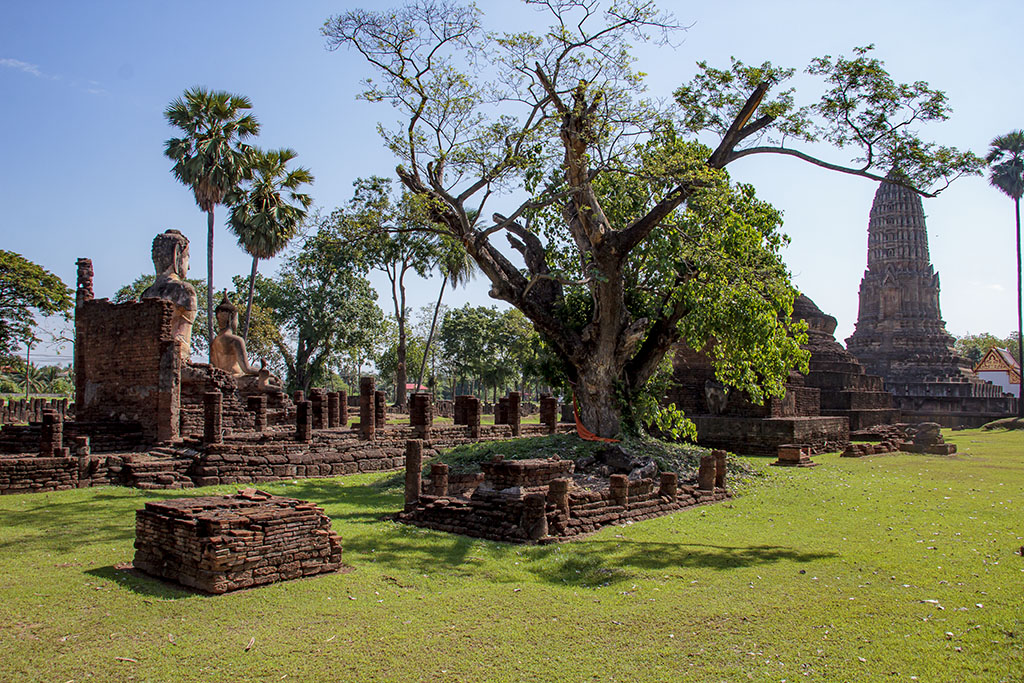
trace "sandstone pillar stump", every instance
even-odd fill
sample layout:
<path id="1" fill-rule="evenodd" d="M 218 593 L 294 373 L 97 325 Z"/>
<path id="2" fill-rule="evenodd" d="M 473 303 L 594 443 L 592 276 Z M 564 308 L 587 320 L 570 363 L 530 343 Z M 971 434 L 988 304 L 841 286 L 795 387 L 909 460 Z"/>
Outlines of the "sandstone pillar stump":
<path id="1" fill-rule="evenodd" d="M 568 514 L 569 508 L 569 491 L 571 480 L 567 478 L 560 478 L 550 481 L 548 490 L 547 501 L 556 507 L 561 513 Z"/>
<path id="2" fill-rule="evenodd" d="M 713 491 L 714 489 L 716 474 L 716 460 L 714 455 L 705 455 L 701 457 L 698 472 L 698 489 L 706 491 Z"/>
<path id="3" fill-rule="evenodd" d="M 726 488 L 726 477 L 727 473 L 726 466 L 726 452 L 723 450 L 713 450 L 712 453 L 715 459 L 715 488 Z"/>

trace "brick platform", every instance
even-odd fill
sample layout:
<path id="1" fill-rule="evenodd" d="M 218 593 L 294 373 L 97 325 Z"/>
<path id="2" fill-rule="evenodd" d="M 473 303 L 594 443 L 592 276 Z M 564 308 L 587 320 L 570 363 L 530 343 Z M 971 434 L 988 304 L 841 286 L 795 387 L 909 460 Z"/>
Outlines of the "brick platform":
<path id="1" fill-rule="evenodd" d="M 215 594 L 339 570 L 341 566 L 341 539 L 331 530 L 329 517 L 315 504 L 248 489 L 236 495 L 175 499 L 149 503 L 136 514 L 135 568 L 148 574 L 206 592 Z"/>
<path id="2" fill-rule="evenodd" d="M 457 487 L 449 481 L 438 487 L 435 470 L 448 466 L 432 465 L 430 486 L 422 482 L 418 457 L 407 457 L 405 509 L 393 517 L 399 522 L 442 531 L 504 542 L 545 544 L 564 541 L 599 530 L 604 526 L 645 520 L 694 506 L 724 500 L 730 496 L 725 487 L 725 457 L 705 456 L 705 469 L 710 468 L 710 477 L 696 485 L 680 484 L 676 473 L 662 472 L 658 481 L 650 478 L 631 480 L 624 474 L 611 475 L 607 488 L 587 488 L 576 485 L 568 475 L 573 471 L 573 461 L 535 459 L 484 463 L 478 476 L 463 476 Z M 407 445 L 413 455 L 422 450 L 422 442 L 410 441 Z M 545 484 L 522 485 L 541 481 Z M 490 477 L 497 473 L 498 481 Z"/>

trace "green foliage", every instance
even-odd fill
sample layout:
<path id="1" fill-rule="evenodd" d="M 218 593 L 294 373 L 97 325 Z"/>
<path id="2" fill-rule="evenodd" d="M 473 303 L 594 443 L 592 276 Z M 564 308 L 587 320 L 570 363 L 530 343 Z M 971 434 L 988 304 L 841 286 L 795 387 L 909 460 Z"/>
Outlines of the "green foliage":
<path id="1" fill-rule="evenodd" d="M 272 341 L 279 351 L 286 369 L 286 380 L 290 389 L 306 389 L 328 378 L 331 369 L 340 367 L 346 357 L 369 358 L 380 339 L 382 328 L 382 314 L 376 303 L 376 295 L 365 276 L 365 264 L 360 253 L 345 239 L 324 224 L 285 259 L 277 279 L 258 278 L 256 302 L 280 329 L 283 336 Z"/>
<path id="2" fill-rule="evenodd" d="M 794 142 L 827 142 L 839 149 L 851 148 L 856 155 L 850 168 L 824 162 L 799 152 L 793 155 L 829 168 L 882 179 L 891 169 L 899 169 L 902 182 L 923 192 L 940 183 L 934 194 L 942 190 L 957 176 L 979 174 L 983 161 L 976 155 L 922 140 L 917 129 L 921 124 L 949 119 L 951 111 L 946 94 L 921 81 L 897 83 L 886 70 L 884 62 L 872 56 L 874 45 L 854 48 L 852 58 L 825 56 L 813 59 L 804 72 L 821 80 L 826 91 L 817 102 L 796 107 L 794 89 L 777 89 L 794 75 L 794 69 L 776 67 L 770 61 L 754 67 L 733 58 L 729 69 L 718 69 L 698 61 L 698 74 L 674 92 L 685 129 L 693 132 L 712 131 L 724 137 L 760 84 L 767 85 L 767 92 L 746 118 L 756 130 L 749 134 L 750 144 L 735 151 L 733 159 L 753 153 L 783 153 Z"/>
<path id="3" fill-rule="evenodd" d="M 201 87 L 195 87 L 185 91 L 183 95 L 170 103 L 163 114 L 170 125 L 183 133 L 181 137 L 168 139 L 165 144 L 165 156 L 174 162 L 172 172 L 177 179 L 193 191 L 196 203 L 203 212 L 212 212 L 214 206 L 221 203 L 227 193 L 234 189 L 243 178 L 252 164 L 252 149 L 240 142 L 259 133 L 259 122 L 247 111 L 253 107 L 249 98 L 222 91 L 211 91 Z"/>
<path id="4" fill-rule="evenodd" d="M 156 274 L 141 274 L 130 283 L 119 288 L 115 293 L 113 299 L 115 303 L 123 303 L 133 301 L 139 301 L 144 291 L 156 282 Z M 207 317 L 206 310 L 200 306 L 196 312 L 191 339 L 191 355 L 202 356 L 206 354 L 209 346 L 208 341 L 203 332 L 207 325 Z M 186 282 L 192 285 L 196 292 L 198 302 L 204 301 L 207 297 L 206 279 L 186 278 Z"/>
<path id="5" fill-rule="evenodd" d="M 68 314 L 73 307 L 72 291 L 55 275 L 16 253 L 0 249 L 0 354 L 5 354 L 14 350 L 18 343 L 30 337 L 37 324 L 35 313 L 47 316 L 57 314 Z"/>
<path id="6" fill-rule="evenodd" d="M 486 32 L 476 7 L 414 0 L 395 11 L 352 10 L 328 19 L 323 28 L 330 49 L 352 46 L 375 72 L 362 96 L 369 101 L 390 103 L 400 114 L 395 127 L 379 127 L 387 145 L 399 159 L 398 177 L 427 209 L 435 226 L 460 242 L 490 280 L 492 296 L 518 308 L 532 322 L 581 394 L 581 409 L 597 434 L 612 437 L 620 427 L 621 412 L 610 399 L 616 385 L 627 403 L 640 395 L 666 353 L 679 341 L 709 351 L 721 380 L 747 391 L 755 402 L 779 393 L 790 369 L 805 365 L 798 328 L 790 325 L 793 292 L 780 257 L 779 213 L 757 199 L 751 187 L 730 184 L 724 168 L 745 156 L 766 153 L 791 155 L 827 169 L 880 180 L 897 167 L 900 181 L 934 194 L 959 176 L 978 173 L 982 162 L 976 155 L 928 142 L 917 134 L 920 125 L 949 117 L 946 95 L 923 82 L 895 82 L 869 48 L 856 48 L 852 57 L 816 58 L 807 69 L 825 88 L 820 101 L 797 107 L 795 91 L 784 87 L 795 71 L 766 62 L 752 67 L 736 60 L 725 70 L 698 63 L 698 75 L 677 90 L 674 107 L 644 97 L 643 74 L 636 70 L 629 43 L 667 35 L 682 27 L 648 0 L 532 3 L 552 24 L 544 31 Z M 477 219 L 490 199 L 502 194 L 528 194 L 517 208 L 485 227 Z M 841 164 L 816 158 L 790 144 L 826 142 L 853 157 Z M 496 243 L 504 236 L 523 259 L 513 263 Z M 710 130 L 718 141 L 708 148 L 695 139 Z"/>
<path id="7" fill-rule="evenodd" d="M 1024 194 L 1024 130 L 1015 130 L 992 140 L 986 160 L 990 165 L 989 183 L 1014 200 L 1019 200 Z"/>
<path id="8" fill-rule="evenodd" d="M 1006 348 L 1020 362 L 1018 355 L 1017 333 L 1013 333 L 1004 339 L 988 333 L 979 334 L 957 337 L 954 346 L 956 352 L 973 363 L 977 364 L 992 347 Z"/>

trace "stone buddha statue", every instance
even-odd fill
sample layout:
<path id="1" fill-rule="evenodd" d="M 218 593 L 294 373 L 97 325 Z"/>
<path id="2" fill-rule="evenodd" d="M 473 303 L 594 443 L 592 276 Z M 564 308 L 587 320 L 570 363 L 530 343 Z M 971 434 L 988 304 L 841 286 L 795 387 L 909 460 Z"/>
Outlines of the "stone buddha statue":
<path id="1" fill-rule="evenodd" d="M 154 237 L 152 248 L 152 258 L 157 276 L 155 282 L 142 293 L 141 298 L 161 298 L 169 301 L 175 306 L 172 321 L 172 334 L 179 343 L 179 353 L 183 363 L 189 362 L 191 354 L 191 334 L 197 311 L 197 297 L 194 287 L 185 280 L 189 266 L 189 241 L 179 230 L 168 230 Z"/>
<path id="2" fill-rule="evenodd" d="M 222 300 L 215 310 L 219 333 L 211 345 L 211 365 L 227 372 L 235 378 L 241 391 L 251 391 L 274 392 L 283 390 L 279 379 L 271 374 L 262 362 L 259 368 L 250 365 L 247 358 L 245 340 L 237 334 L 238 316 L 238 309 L 230 302 L 225 292 Z"/>

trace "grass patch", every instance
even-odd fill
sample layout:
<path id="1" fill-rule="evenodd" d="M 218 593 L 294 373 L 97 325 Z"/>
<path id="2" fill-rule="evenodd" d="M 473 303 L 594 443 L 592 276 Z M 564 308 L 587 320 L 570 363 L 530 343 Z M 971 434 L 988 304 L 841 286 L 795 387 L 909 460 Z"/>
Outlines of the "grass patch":
<path id="1" fill-rule="evenodd" d="M 0 681 L 19 681 L 510 681 L 822 680 L 1019 681 L 1024 670 L 1024 559 L 1015 553 L 1023 543 L 1024 432 L 970 430 L 943 434 L 960 448 L 957 457 L 898 454 L 841 460 L 836 453 L 815 458 L 820 468 L 768 468 L 768 459 L 740 458 L 762 475 L 733 500 L 623 527 L 610 527 L 585 539 L 557 546 L 519 547 L 382 522 L 381 516 L 401 508 L 401 492 L 371 486 L 386 474 L 262 485 L 275 493 L 313 500 L 325 507 L 344 543 L 344 561 L 355 570 L 215 597 L 201 596 L 116 567 L 133 557 L 134 511 L 147 501 L 179 496 L 183 493 L 101 488 L 0 498 Z M 190 490 L 186 495 L 232 492 L 240 486 Z"/>

